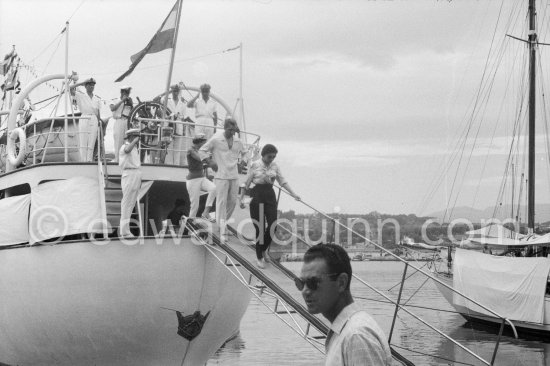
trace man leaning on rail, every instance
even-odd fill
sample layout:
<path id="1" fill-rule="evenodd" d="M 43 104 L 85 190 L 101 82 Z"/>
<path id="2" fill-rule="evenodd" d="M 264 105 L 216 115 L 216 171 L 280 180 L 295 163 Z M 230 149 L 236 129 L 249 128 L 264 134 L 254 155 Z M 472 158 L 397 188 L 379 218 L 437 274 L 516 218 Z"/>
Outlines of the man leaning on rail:
<path id="1" fill-rule="evenodd" d="M 295 280 L 297 288 L 301 291 L 309 312 L 313 314 L 321 313 L 331 323 L 325 345 L 327 366 L 357 366 L 361 365 L 378 366 L 388 366 L 392 364 L 391 353 L 386 336 L 375 320 L 355 303 L 350 290 L 350 283 L 352 276 L 351 261 L 346 251 L 340 246 L 332 244 L 319 244 L 309 248 L 304 256 L 304 264 L 301 271 L 301 277 Z"/>

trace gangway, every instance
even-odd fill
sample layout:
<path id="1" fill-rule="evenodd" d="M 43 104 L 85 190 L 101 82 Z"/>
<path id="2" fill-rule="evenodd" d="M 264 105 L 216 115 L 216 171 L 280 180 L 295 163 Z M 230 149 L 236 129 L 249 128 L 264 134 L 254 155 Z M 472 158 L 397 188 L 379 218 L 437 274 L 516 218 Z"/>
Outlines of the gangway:
<path id="1" fill-rule="evenodd" d="M 288 326 L 322 353 L 326 353 L 323 345 L 330 328 L 324 320 L 308 312 L 302 304 L 302 297 L 300 291 L 295 287 L 294 282 L 296 275 L 277 261 L 271 259 L 271 264 L 262 269 L 255 266 L 256 256 L 253 241 L 248 238 L 228 224 L 228 235 L 222 241 L 216 233 L 220 233 L 219 228 L 214 222 L 194 219 L 187 222 L 190 234 L 210 251 L 219 261 L 224 263 L 230 272 L 249 288 L 257 299 Z M 394 348 L 390 347 L 393 358 L 404 366 L 415 366 L 413 363 L 397 352 Z M 262 294 L 274 300 L 274 304 L 270 304 L 262 298 Z M 305 327 L 299 323 L 298 317 L 305 321 Z M 252 284 L 255 278 L 257 284 Z M 245 273 L 239 268 L 244 268 Z"/>

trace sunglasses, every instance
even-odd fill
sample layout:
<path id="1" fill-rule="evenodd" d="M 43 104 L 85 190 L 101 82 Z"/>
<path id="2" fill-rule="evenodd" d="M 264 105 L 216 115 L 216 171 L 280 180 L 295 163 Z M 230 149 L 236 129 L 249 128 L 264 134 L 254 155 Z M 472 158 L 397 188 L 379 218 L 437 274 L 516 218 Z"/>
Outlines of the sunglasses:
<path id="1" fill-rule="evenodd" d="M 302 291 L 306 285 L 310 290 L 314 291 L 317 290 L 319 286 L 322 281 L 322 277 L 327 276 L 325 277 L 337 276 L 340 274 L 338 273 L 331 273 L 329 274 L 322 274 L 321 277 L 317 277 L 313 276 L 314 277 L 304 278 L 306 279 L 296 277 L 294 280 L 296 286 L 299 291 Z M 335 279 L 336 278 L 332 279 L 334 281 Z"/>

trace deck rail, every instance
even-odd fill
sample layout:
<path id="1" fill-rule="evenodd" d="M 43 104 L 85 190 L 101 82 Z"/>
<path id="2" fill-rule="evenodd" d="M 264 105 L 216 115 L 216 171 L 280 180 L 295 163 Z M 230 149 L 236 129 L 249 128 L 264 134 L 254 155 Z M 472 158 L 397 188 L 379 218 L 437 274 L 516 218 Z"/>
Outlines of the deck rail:
<path id="1" fill-rule="evenodd" d="M 82 120 L 89 120 L 91 116 L 72 116 L 52 117 L 31 122 L 21 127 L 27 132 L 27 145 L 23 161 L 27 166 L 40 164 L 44 162 L 50 162 L 54 159 L 60 162 L 69 163 L 90 162 L 97 158 L 87 159 L 94 151 L 101 151 L 104 165 L 109 161 L 105 152 L 105 139 L 102 127 L 98 125 L 98 135 L 97 142 L 90 146 L 80 146 L 80 136 L 89 132 L 79 130 L 78 123 Z M 187 166 L 185 155 L 192 145 L 192 141 L 195 135 L 193 129 L 200 126 L 206 129 L 215 129 L 220 127 L 197 124 L 189 122 L 165 119 L 150 119 L 137 117 L 140 122 L 157 122 L 159 125 L 156 132 L 142 132 L 137 148 L 143 164 L 181 166 Z M 249 159 L 259 154 L 259 147 L 260 135 L 251 132 L 239 131 L 239 135 L 249 137 L 250 143 L 243 141 Z M 169 124 L 174 126 L 181 125 L 187 133 L 181 137 L 171 133 L 163 136 L 163 129 L 163 127 Z M 21 146 L 20 140 L 14 144 L 18 150 Z M 29 147 L 29 141 L 33 142 Z M 52 158 L 53 153 L 56 157 Z"/>

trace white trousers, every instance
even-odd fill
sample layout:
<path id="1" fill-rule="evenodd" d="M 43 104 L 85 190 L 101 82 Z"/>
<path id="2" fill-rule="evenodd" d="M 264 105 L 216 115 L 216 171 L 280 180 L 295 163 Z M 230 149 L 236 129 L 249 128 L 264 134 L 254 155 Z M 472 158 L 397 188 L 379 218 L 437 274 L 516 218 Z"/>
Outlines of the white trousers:
<path id="1" fill-rule="evenodd" d="M 127 131 L 127 119 L 123 118 L 119 119 L 116 119 L 114 123 L 113 129 L 114 141 L 114 146 L 115 160 L 117 163 L 119 159 L 118 155 L 121 147 L 124 143 L 125 132 Z"/>
<path id="2" fill-rule="evenodd" d="M 93 115 L 87 115 L 84 117 L 91 117 L 86 119 L 80 119 L 78 124 L 79 134 L 80 160 L 84 162 L 88 162 L 93 161 L 93 157 L 94 147 L 97 139 L 98 129 L 98 121 L 97 116 Z"/>
<path id="3" fill-rule="evenodd" d="M 224 233 L 225 231 L 225 226 L 232 214 L 236 206 L 238 195 L 238 179 L 219 179 L 215 178 L 216 192 L 216 220 Z"/>
<path id="4" fill-rule="evenodd" d="M 201 191 L 204 191 L 208 193 L 206 205 L 207 207 L 211 207 L 215 198 L 216 188 L 215 184 L 206 178 L 204 177 L 187 180 L 186 184 L 190 199 L 191 203 L 189 217 L 196 217 L 199 206 L 201 194 Z"/>
<path id="5" fill-rule="evenodd" d="M 125 169 L 122 173 L 121 183 L 123 196 L 121 202 L 121 213 L 119 231 L 119 236 L 131 235 L 129 224 L 130 224 L 131 215 L 135 206 L 140 188 L 141 184 L 141 171 L 138 169 Z"/>
<path id="6" fill-rule="evenodd" d="M 174 135 L 173 140 L 168 147 L 167 154 L 165 160 L 165 164 L 178 165 L 183 165 L 186 159 L 182 160 L 182 155 L 186 153 L 183 150 L 183 145 L 185 136 L 180 136 Z"/>
<path id="7" fill-rule="evenodd" d="M 196 119 L 196 123 L 199 124 L 203 125 L 207 125 L 209 127 L 195 125 L 195 135 L 199 133 L 203 133 L 205 134 L 207 139 L 208 139 L 213 136 L 214 132 L 214 130 L 213 119 L 209 117 L 199 117 Z"/>

